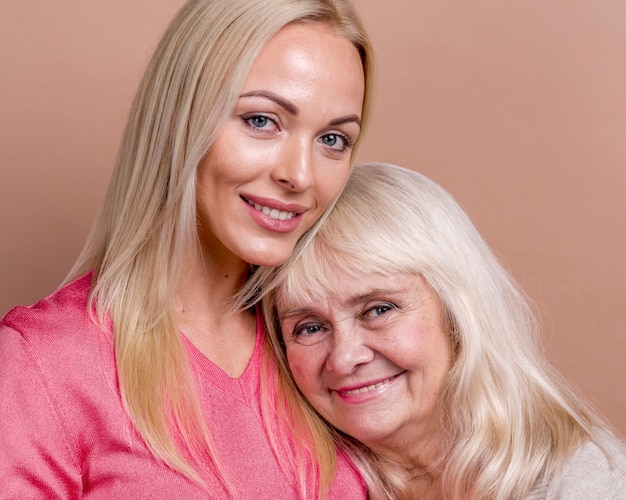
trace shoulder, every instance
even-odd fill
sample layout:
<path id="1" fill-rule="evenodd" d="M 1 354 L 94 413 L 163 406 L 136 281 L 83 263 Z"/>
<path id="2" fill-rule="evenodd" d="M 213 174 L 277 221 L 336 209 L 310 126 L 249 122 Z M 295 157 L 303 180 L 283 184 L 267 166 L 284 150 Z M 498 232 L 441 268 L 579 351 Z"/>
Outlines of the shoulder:
<path id="1" fill-rule="evenodd" d="M 10 329 L 19 333 L 27 343 L 34 344 L 58 341 L 84 332 L 86 328 L 94 326 L 87 308 L 88 295 L 91 285 L 91 272 L 62 287 L 49 296 L 29 306 L 18 306 L 9 311 L 2 319 L 0 326 L 3 336 L 8 334 L 4 331 Z"/>
<path id="2" fill-rule="evenodd" d="M 600 499 L 605 500 L 626 498 L 626 445 L 618 437 L 599 430 L 596 434 L 596 442 L 591 441 L 584 444 L 573 454 L 560 471 L 548 484 L 546 500 L 563 498 L 586 500 Z"/>
<path id="3" fill-rule="evenodd" d="M 9 311 L 3 318 L 1 324 L 20 331 L 45 328 L 50 324 L 63 324 L 84 318 L 86 310 L 87 300 L 91 284 L 91 274 L 87 274 L 60 288 L 49 296 L 31 305 L 25 306 L 18 306 Z"/>
<path id="4" fill-rule="evenodd" d="M 90 370 L 103 353 L 109 351 L 110 333 L 103 330 L 94 322 L 87 309 L 88 296 L 91 284 L 91 274 L 87 274 L 62 287 L 49 296 L 30 306 L 18 306 L 7 313 L 0 323 L 0 362 L 9 360 L 16 366 L 33 365 L 42 373 L 62 377 L 71 367 Z"/>
<path id="5" fill-rule="evenodd" d="M 93 322 L 87 310 L 87 301 L 91 280 L 87 274 L 31 306 L 19 306 L 8 312 L 0 323 L 0 392 L 2 399 L 0 406 L 0 419 L 3 423 L 3 431 L 0 437 L 0 482 L 13 488 L 25 488 L 22 493 L 38 487 L 80 488 L 81 461 L 95 449 L 95 442 L 105 442 L 125 425 L 126 421 L 116 388 L 114 356 L 110 336 Z M 30 482 L 29 475 L 35 469 L 38 475 L 37 485 Z"/>

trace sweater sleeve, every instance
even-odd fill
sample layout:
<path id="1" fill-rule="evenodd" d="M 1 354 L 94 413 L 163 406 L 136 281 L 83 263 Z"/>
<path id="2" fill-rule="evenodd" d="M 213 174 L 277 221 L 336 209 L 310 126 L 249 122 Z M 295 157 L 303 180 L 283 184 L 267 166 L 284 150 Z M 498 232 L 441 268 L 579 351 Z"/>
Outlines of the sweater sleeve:
<path id="1" fill-rule="evenodd" d="M 82 489 L 79 469 L 68 438 L 68 432 L 59 416 L 59 409 L 52 396 L 54 389 L 38 364 L 25 338 L 18 331 L 0 322 L 0 420 L 2 427 L 0 434 L 0 498 L 79 498 Z"/>
<path id="2" fill-rule="evenodd" d="M 604 449 L 591 442 L 585 444 L 573 455 L 564 468 L 548 485 L 546 496 L 546 500 L 557 500 L 561 499 L 574 500 L 626 500 L 626 446 L 618 437 L 600 432 L 597 439 Z"/>

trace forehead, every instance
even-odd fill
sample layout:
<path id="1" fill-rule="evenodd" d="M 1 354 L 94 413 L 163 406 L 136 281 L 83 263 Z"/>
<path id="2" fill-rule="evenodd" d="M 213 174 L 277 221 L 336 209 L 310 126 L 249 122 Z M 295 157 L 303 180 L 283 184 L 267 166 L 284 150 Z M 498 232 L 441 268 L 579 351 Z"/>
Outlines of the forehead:
<path id="1" fill-rule="evenodd" d="M 274 57 L 285 54 L 289 57 L 288 49 L 294 50 L 303 56 L 307 56 L 315 58 L 328 56 L 327 49 L 331 46 L 342 51 L 344 56 L 347 54 L 356 56 L 362 66 L 358 51 L 352 42 L 337 32 L 334 28 L 323 22 L 302 22 L 289 24 L 280 29 L 265 45 L 261 50 L 256 61 L 259 65 Z"/>
<path id="2" fill-rule="evenodd" d="M 406 297 L 425 289 L 432 293 L 431 289 L 420 275 L 396 272 L 392 273 L 353 273 L 331 266 L 326 266 L 325 272 L 307 282 L 307 280 L 291 280 L 280 287 L 277 299 L 277 304 L 279 311 L 284 312 L 289 310 L 326 305 L 349 308 L 372 300 L 397 297 Z"/>
<path id="3" fill-rule="evenodd" d="M 344 93 L 356 100 L 359 105 L 363 99 L 364 87 L 364 76 L 362 63 L 356 47 L 346 38 L 326 24 L 315 22 L 287 25 L 271 38 L 258 55 L 244 84 L 244 90 L 252 90 L 258 87 L 270 86 L 286 91 L 293 90 L 299 93 L 305 87 L 317 84 L 330 85 L 333 92 Z"/>

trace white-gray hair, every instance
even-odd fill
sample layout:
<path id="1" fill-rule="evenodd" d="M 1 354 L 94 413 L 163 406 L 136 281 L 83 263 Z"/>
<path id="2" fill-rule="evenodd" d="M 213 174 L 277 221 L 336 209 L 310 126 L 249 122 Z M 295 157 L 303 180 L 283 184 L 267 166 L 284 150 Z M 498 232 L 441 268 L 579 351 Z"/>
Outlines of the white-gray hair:
<path id="1" fill-rule="evenodd" d="M 298 245 L 289 261 L 273 272 L 264 289 L 264 305 L 273 347 L 279 356 L 283 369 L 288 369 L 274 308 L 281 296 L 300 303 L 320 301 L 333 286 L 333 276 L 339 272 L 353 275 L 406 273 L 421 275 L 437 293 L 444 307 L 444 326 L 449 330 L 454 359 L 446 381 L 440 403 L 444 420 L 441 424 L 449 439 L 442 461 L 444 469 L 444 492 L 447 498 L 522 498 L 538 478 L 550 475 L 581 442 L 591 438 L 592 425 L 602 425 L 581 400 L 551 368 L 542 355 L 538 345 L 538 324 L 528 299 L 479 234 L 466 214 L 449 193 L 432 181 L 415 171 L 388 164 L 371 163 L 356 166 L 331 214 L 311 241 Z M 348 446 L 357 462 L 371 467 L 371 458 L 352 442 Z M 379 478 L 373 482 L 389 482 L 389 478 Z"/>

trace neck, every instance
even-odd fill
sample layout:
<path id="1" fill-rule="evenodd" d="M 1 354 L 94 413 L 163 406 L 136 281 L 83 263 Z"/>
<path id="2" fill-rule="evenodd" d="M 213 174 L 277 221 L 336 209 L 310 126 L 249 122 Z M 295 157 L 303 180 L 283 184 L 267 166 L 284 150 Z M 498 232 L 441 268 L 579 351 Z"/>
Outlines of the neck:
<path id="1" fill-rule="evenodd" d="M 417 437 L 413 436 L 399 440 L 388 441 L 383 445 L 371 446 L 377 453 L 398 464 L 407 471 L 413 498 L 440 499 L 442 492 L 442 486 L 441 479 L 444 466 L 444 458 L 445 442 L 439 424 L 429 427 Z"/>
<path id="2" fill-rule="evenodd" d="M 443 496 L 441 474 L 435 476 L 430 475 L 424 476 L 410 476 L 410 489 L 412 498 L 420 498 L 432 500 L 443 500 Z"/>
<path id="3" fill-rule="evenodd" d="M 254 316 L 244 311 L 232 311 L 231 301 L 245 280 L 250 266 L 239 258 L 216 259 L 199 252 L 195 259 L 191 260 L 183 272 L 181 281 L 177 289 L 176 300 L 176 314 L 178 326 L 189 340 L 208 358 L 233 377 L 241 375 L 245 369 L 253 350 L 256 337 L 256 324 Z"/>
<path id="4" fill-rule="evenodd" d="M 442 482 L 443 465 L 440 460 L 439 456 L 433 458 L 429 461 L 422 458 L 414 458 L 409 462 L 400 462 L 400 465 L 406 470 L 408 481 L 408 485 L 411 492 L 411 498 L 420 498 L 432 500 L 436 500 L 443 499 Z"/>
<path id="5" fill-rule="evenodd" d="M 250 268 L 249 264 L 238 258 L 219 259 L 198 250 L 196 257 L 189 261 L 182 274 L 182 279 L 177 292 L 177 297 L 180 304 L 187 309 L 215 310 L 221 314 L 223 309 L 223 305 L 229 302 L 239 290 L 246 278 Z"/>

